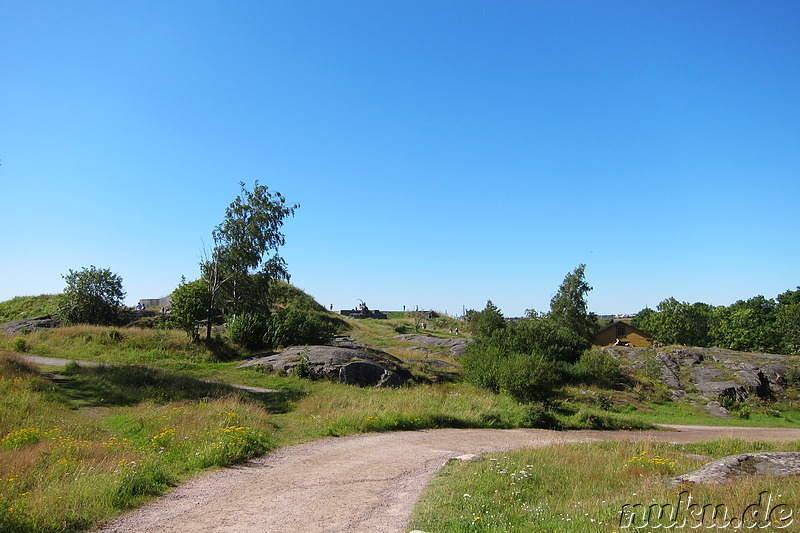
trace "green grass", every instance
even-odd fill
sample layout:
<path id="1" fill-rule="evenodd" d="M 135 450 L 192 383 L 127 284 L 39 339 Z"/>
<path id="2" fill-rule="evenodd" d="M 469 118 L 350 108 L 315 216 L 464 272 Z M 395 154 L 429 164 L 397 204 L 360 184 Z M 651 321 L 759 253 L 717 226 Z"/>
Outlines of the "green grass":
<path id="1" fill-rule="evenodd" d="M 49 315 L 57 312 L 57 295 L 41 295 L 37 296 L 24 296 L 16 297 L 6 301 L 0 302 L 0 324 L 21 319 Z"/>
<path id="2" fill-rule="evenodd" d="M 144 329 L 135 327 L 121 328 L 112 328 L 100 326 L 78 325 L 66 327 L 36 331 L 15 338 L 5 335 L 0 335 L 0 350 L 14 350 L 13 343 L 16 338 L 23 338 L 27 346 L 27 353 L 32 355 L 101 362 L 111 364 L 144 364 L 172 370 L 191 369 L 198 363 L 214 362 L 219 359 L 216 352 L 204 344 L 193 343 L 186 334 L 178 330 Z M 240 357 L 245 353 L 231 344 L 217 343 L 227 352 L 226 357 Z"/>
<path id="3" fill-rule="evenodd" d="M 61 532 L 82 531 L 165 490 L 179 481 L 210 467 L 226 465 L 262 454 L 274 446 L 273 429 L 269 411 L 255 398 L 185 377 L 138 368 L 85 369 L 68 367 L 63 384 L 53 380 L 11 354 L 0 354 L 0 532 Z M 161 383 L 159 388 L 145 382 L 152 378 Z"/>
<path id="4" fill-rule="evenodd" d="M 488 455 L 480 462 L 451 462 L 442 470 L 428 487 L 414 512 L 410 528 L 439 533 L 460 532 L 510 532 L 577 533 L 622 531 L 627 519 L 620 522 L 620 513 L 626 504 L 662 505 L 677 501 L 682 491 L 688 491 L 698 504 L 725 504 L 734 516 L 740 516 L 749 505 L 757 503 L 762 492 L 769 491 L 777 501 L 794 507 L 800 499 L 800 486 L 795 478 L 743 478 L 730 485 L 716 486 L 674 486 L 663 483 L 664 479 L 696 469 L 706 461 L 687 454 L 702 454 L 715 458 L 748 451 L 797 450 L 800 443 L 776 444 L 733 440 L 685 445 L 653 443 L 610 442 L 574 445 L 560 445 Z M 765 524 L 761 531 L 787 531 L 774 524 Z M 685 530 L 699 525 L 690 518 Z M 642 519 L 633 523 L 642 526 Z"/>

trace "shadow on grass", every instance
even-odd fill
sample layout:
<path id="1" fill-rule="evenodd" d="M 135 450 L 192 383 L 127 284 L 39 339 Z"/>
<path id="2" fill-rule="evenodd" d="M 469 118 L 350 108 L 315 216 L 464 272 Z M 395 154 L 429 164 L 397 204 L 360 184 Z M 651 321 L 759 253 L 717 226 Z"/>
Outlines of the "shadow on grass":
<path id="1" fill-rule="evenodd" d="M 299 391 L 263 392 L 253 392 L 240 389 L 226 384 L 203 381 L 188 375 L 134 365 L 107 365 L 92 367 L 85 367 L 72 363 L 66 367 L 61 375 L 51 377 L 68 399 L 83 407 L 96 406 L 130 406 L 146 401 L 161 403 L 185 401 L 200 401 L 233 396 L 253 401 L 273 413 L 284 413 L 290 411 L 293 405 L 303 394 Z"/>

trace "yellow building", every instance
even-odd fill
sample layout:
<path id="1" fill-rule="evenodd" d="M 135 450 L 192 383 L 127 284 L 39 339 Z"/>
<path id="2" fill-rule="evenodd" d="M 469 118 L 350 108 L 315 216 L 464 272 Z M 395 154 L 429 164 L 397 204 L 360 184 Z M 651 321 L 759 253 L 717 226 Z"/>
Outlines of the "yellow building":
<path id="1" fill-rule="evenodd" d="M 621 320 L 617 320 L 595 333 L 593 340 L 593 346 L 608 346 L 617 344 L 635 347 L 650 347 L 652 344 L 652 339 L 649 334 Z"/>

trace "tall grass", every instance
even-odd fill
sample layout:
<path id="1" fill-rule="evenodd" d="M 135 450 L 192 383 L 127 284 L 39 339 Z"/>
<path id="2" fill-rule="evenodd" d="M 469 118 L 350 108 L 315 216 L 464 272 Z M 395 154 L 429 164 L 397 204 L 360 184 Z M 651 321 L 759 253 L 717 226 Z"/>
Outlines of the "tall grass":
<path id="1" fill-rule="evenodd" d="M 519 427 L 524 425 L 527 409 L 506 395 L 492 395 L 466 384 L 425 385 L 395 389 L 375 389 L 354 387 L 330 382 L 315 382 L 309 386 L 308 394 L 294 404 L 291 411 L 274 416 L 275 423 L 283 429 L 278 436 L 282 444 L 294 443 L 327 436 L 342 436 L 356 433 L 450 427 L 499 428 Z"/>
<path id="2" fill-rule="evenodd" d="M 208 344 L 192 342 L 184 333 L 178 330 L 162 329 L 146 329 L 134 327 L 120 328 L 86 325 L 71 326 L 30 332 L 24 336 L 27 348 L 26 352 L 32 355 L 104 362 L 108 363 L 151 364 L 158 366 L 175 365 L 182 363 L 198 363 L 218 360 L 215 351 Z M 0 350 L 13 350 L 14 338 L 6 335 L 0 335 Z M 224 346 L 227 351 L 236 350 L 233 346 Z"/>
<path id="3" fill-rule="evenodd" d="M 240 396 L 226 395 L 225 390 L 197 382 L 191 386 L 175 386 L 172 393 L 179 401 L 161 396 L 153 398 L 148 389 L 138 397 L 126 397 L 126 407 L 108 407 L 74 410 L 69 394 L 12 354 L 0 354 L 0 532 L 62 532 L 81 531 L 164 490 L 187 476 L 206 468 L 228 464 L 261 454 L 274 446 L 268 412 L 258 404 Z M 124 389 L 141 378 L 111 380 L 102 372 L 88 375 L 85 385 L 90 390 L 99 374 L 103 385 Z M 190 378 L 178 377 L 173 380 L 162 381 L 162 385 L 180 383 Z M 115 369 L 111 375 L 119 375 L 123 369 Z M 127 369 L 133 375 L 138 369 Z"/>
<path id="4" fill-rule="evenodd" d="M 763 490 L 771 493 L 776 502 L 782 502 L 794 508 L 800 500 L 800 484 L 793 478 L 744 477 L 729 485 L 673 486 L 662 482 L 667 478 L 693 470 L 707 461 L 690 454 L 704 453 L 715 458 L 737 452 L 785 449 L 796 450 L 799 443 L 778 445 L 737 441 L 717 441 L 713 443 L 688 445 L 618 442 L 553 446 L 487 455 L 484 461 L 473 463 L 454 462 L 447 465 L 429 486 L 414 512 L 410 528 L 439 533 L 458 532 L 510 532 L 577 533 L 622 531 L 628 519 L 619 513 L 638 503 L 644 506 L 674 504 L 685 490 L 699 506 L 724 504 L 730 512 L 729 518 L 740 515 L 752 504 L 757 503 Z M 688 520 L 685 530 L 710 527 L 710 515 L 704 522 Z M 766 523 L 758 530 L 787 531 L 776 524 Z M 660 530 L 653 521 L 645 530 Z"/>

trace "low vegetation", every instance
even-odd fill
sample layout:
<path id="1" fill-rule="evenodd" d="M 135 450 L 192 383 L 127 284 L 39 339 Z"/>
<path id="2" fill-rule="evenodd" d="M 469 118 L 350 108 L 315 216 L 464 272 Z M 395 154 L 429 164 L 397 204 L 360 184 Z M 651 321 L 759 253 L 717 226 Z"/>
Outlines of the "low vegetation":
<path id="1" fill-rule="evenodd" d="M 610 442 L 553 446 L 487 455 L 481 462 L 452 462 L 446 465 L 426 490 L 414 513 L 410 529 L 441 533 L 460 532 L 519 532 L 576 533 L 638 530 L 727 528 L 744 517 L 744 524 L 738 530 L 784 531 L 797 517 L 780 520 L 778 514 L 757 516 L 752 509 L 768 505 L 761 495 L 767 492 L 773 509 L 780 504 L 793 509 L 800 498 L 800 486 L 794 478 L 745 477 L 729 485 L 674 486 L 662 482 L 667 478 L 694 470 L 714 458 L 743 452 L 797 450 L 800 442 L 780 444 L 723 440 L 706 443 L 680 445 L 657 443 Z M 705 512 L 686 513 L 689 495 L 700 510 L 708 504 Z M 712 517 L 713 507 L 724 504 L 716 518 Z M 678 509 L 673 525 L 669 517 L 673 509 Z M 664 517 L 656 517 L 662 509 Z"/>

